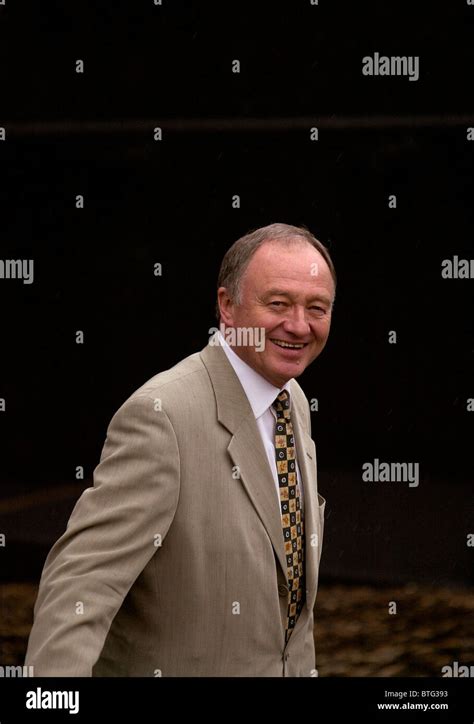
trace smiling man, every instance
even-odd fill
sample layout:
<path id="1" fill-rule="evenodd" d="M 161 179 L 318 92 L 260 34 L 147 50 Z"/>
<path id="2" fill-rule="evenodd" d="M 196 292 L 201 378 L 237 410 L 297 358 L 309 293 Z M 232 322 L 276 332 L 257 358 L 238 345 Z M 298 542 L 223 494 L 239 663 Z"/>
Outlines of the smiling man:
<path id="1" fill-rule="evenodd" d="M 305 229 L 275 223 L 240 238 L 225 254 L 218 279 L 217 310 L 221 325 L 204 349 L 149 380 L 128 399 L 112 418 L 93 484 L 78 500 L 65 532 L 50 551 L 42 575 L 26 660 L 37 676 L 317 676 L 313 628 L 326 503 L 317 490 L 316 451 L 311 435 L 309 404 L 296 379 L 323 350 L 329 333 L 336 278 L 329 251 Z"/>
<path id="2" fill-rule="evenodd" d="M 327 250 L 307 230 L 280 224 L 275 224 L 258 230 L 237 241 L 226 254 L 220 272 L 218 295 L 221 320 L 226 327 L 259 329 L 263 327 L 266 342 L 264 352 L 254 346 L 239 347 L 235 352 L 251 367 L 276 387 L 281 387 L 291 378 L 299 376 L 324 348 L 330 330 L 331 314 L 335 291 L 335 271 Z"/>

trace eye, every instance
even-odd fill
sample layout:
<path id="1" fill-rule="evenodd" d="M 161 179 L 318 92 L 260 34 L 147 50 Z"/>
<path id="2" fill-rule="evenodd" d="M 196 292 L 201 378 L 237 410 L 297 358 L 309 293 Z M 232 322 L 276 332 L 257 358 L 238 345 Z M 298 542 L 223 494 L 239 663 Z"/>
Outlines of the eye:
<path id="1" fill-rule="evenodd" d="M 273 301 L 269 303 L 271 304 L 269 305 L 279 306 L 277 305 L 282 305 L 286 304 L 282 301 Z"/>

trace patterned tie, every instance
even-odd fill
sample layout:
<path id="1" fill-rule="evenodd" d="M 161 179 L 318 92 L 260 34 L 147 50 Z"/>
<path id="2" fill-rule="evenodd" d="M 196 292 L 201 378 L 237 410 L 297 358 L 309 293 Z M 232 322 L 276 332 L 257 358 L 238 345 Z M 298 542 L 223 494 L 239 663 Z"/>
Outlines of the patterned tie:
<path id="1" fill-rule="evenodd" d="M 280 492 L 281 514 L 289 586 L 286 634 L 285 643 L 289 639 L 303 606 L 305 585 L 304 576 L 304 552 L 305 548 L 304 531 L 300 492 L 297 477 L 294 434 L 290 416 L 290 397 L 287 391 L 283 390 L 274 401 L 273 406 L 277 414 L 275 430 L 275 441 L 277 472 Z"/>

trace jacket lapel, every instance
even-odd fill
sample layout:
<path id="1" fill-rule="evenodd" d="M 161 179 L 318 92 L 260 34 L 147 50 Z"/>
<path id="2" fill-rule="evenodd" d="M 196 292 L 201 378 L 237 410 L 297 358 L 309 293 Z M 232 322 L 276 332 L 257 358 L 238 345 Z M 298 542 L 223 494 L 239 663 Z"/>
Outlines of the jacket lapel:
<path id="1" fill-rule="evenodd" d="M 209 374 L 215 393 L 218 420 L 233 435 L 227 448 L 233 464 L 239 471 L 240 479 L 268 534 L 285 578 L 288 582 L 279 503 L 271 470 L 251 406 L 240 382 L 222 347 L 211 342 L 200 353 Z M 318 547 L 311 545 L 312 535 L 319 534 L 316 481 L 313 470 L 315 462 L 315 446 L 310 436 L 302 427 L 300 423 L 304 413 L 299 407 L 296 393 L 292 397 L 292 419 L 295 435 L 298 464 L 303 478 L 305 509 L 307 606 L 315 593 L 319 560 Z"/>
<path id="2" fill-rule="evenodd" d="M 233 465 L 237 467 L 241 481 L 269 536 L 286 580 L 287 576 L 279 503 L 272 474 L 254 415 L 248 399 L 238 378 L 224 351 L 220 345 L 208 344 L 201 352 L 201 357 L 208 371 L 215 393 L 218 420 L 233 435 L 227 448 Z"/>

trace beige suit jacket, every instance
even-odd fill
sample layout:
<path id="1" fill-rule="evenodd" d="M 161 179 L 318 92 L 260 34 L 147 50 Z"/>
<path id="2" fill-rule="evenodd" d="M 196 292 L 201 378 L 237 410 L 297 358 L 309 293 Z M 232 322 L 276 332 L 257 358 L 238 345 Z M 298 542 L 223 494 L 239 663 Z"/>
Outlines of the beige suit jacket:
<path id="1" fill-rule="evenodd" d="M 306 565 L 306 604 L 286 647 L 283 634 L 287 610 L 287 579 L 279 503 L 270 467 L 250 404 L 222 347 L 210 345 L 149 380 L 124 403 L 111 420 L 99 464 L 94 472 L 94 485 L 84 491 L 75 506 L 64 534 L 52 547 L 43 570 L 25 664 L 34 667 L 34 676 L 317 676 L 313 632 L 313 616 L 323 533 L 324 499 L 318 495 L 315 444 L 311 438 L 309 405 L 298 383 L 291 380 L 292 418 L 305 496 Z"/>

